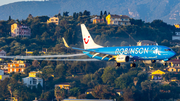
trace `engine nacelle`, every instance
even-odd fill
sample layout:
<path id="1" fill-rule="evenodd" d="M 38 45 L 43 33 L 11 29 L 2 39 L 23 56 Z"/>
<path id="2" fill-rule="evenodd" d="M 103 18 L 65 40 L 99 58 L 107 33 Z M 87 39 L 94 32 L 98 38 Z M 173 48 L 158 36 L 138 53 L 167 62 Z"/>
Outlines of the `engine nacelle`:
<path id="1" fill-rule="evenodd" d="M 130 58 L 129 56 L 123 55 L 118 55 L 116 58 L 116 62 L 118 63 L 125 62 L 129 62 Z"/>

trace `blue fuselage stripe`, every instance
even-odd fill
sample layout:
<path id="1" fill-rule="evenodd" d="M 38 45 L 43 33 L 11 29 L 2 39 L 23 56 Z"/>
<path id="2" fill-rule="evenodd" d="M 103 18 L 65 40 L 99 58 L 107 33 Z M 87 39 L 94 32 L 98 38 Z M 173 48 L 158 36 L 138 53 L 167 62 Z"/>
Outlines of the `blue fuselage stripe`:
<path id="1" fill-rule="evenodd" d="M 134 59 L 139 60 L 161 60 L 168 59 L 174 56 L 175 54 L 176 53 L 169 48 L 170 47 L 162 46 L 126 46 L 122 47 L 106 47 L 94 49 L 89 49 L 87 50 L 92 51 L 103 54 L 108 54 L 113 56 L 118 55 L 125 55 L 132 56 Z M 87 52 L 83 52 L 90 57 L 94 56 L 92 54 L 88 54 Z M 99 56 L 98 56 L 96 56 L 92 58 L 101 59 L 103 58 Z M 109 58 L 105 57 L 107 58 L 102 59 L 104 60 L 108 60 Z"/>

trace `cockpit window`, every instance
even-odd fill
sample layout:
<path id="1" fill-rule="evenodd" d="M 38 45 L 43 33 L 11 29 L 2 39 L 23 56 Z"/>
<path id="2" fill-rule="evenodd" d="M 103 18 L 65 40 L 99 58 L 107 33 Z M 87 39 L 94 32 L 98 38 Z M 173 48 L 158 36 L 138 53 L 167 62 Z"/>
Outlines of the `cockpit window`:
<path id="1" fill-rule="evenodd" d="M 164 51 L 171 51 L 171 49 L 164 49 Z"/>

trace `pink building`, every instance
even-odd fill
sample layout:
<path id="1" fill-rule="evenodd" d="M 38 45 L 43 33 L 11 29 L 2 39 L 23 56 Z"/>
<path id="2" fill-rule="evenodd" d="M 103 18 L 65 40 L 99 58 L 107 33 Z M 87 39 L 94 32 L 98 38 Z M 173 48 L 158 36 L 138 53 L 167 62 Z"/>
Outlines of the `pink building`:
<path id="1" fill-rule="evenodd" d="M 18 36 L 21 37 L 30 37 L 31 35 L 31 30 L 28 26 L 14 23 L 15 24 L 11 25 L 11 36 L 14 37 Z"/>

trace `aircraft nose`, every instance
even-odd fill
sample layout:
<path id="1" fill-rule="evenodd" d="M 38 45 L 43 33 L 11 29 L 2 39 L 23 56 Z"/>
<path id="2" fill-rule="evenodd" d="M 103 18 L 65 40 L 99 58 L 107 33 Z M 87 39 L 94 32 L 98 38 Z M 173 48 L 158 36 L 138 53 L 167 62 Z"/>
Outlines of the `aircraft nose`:
<path id="1" fill-rule="evenodd" d="M 177 54 L 173 51 L 171 52 L 172 56 L 173 57 Z"/>

